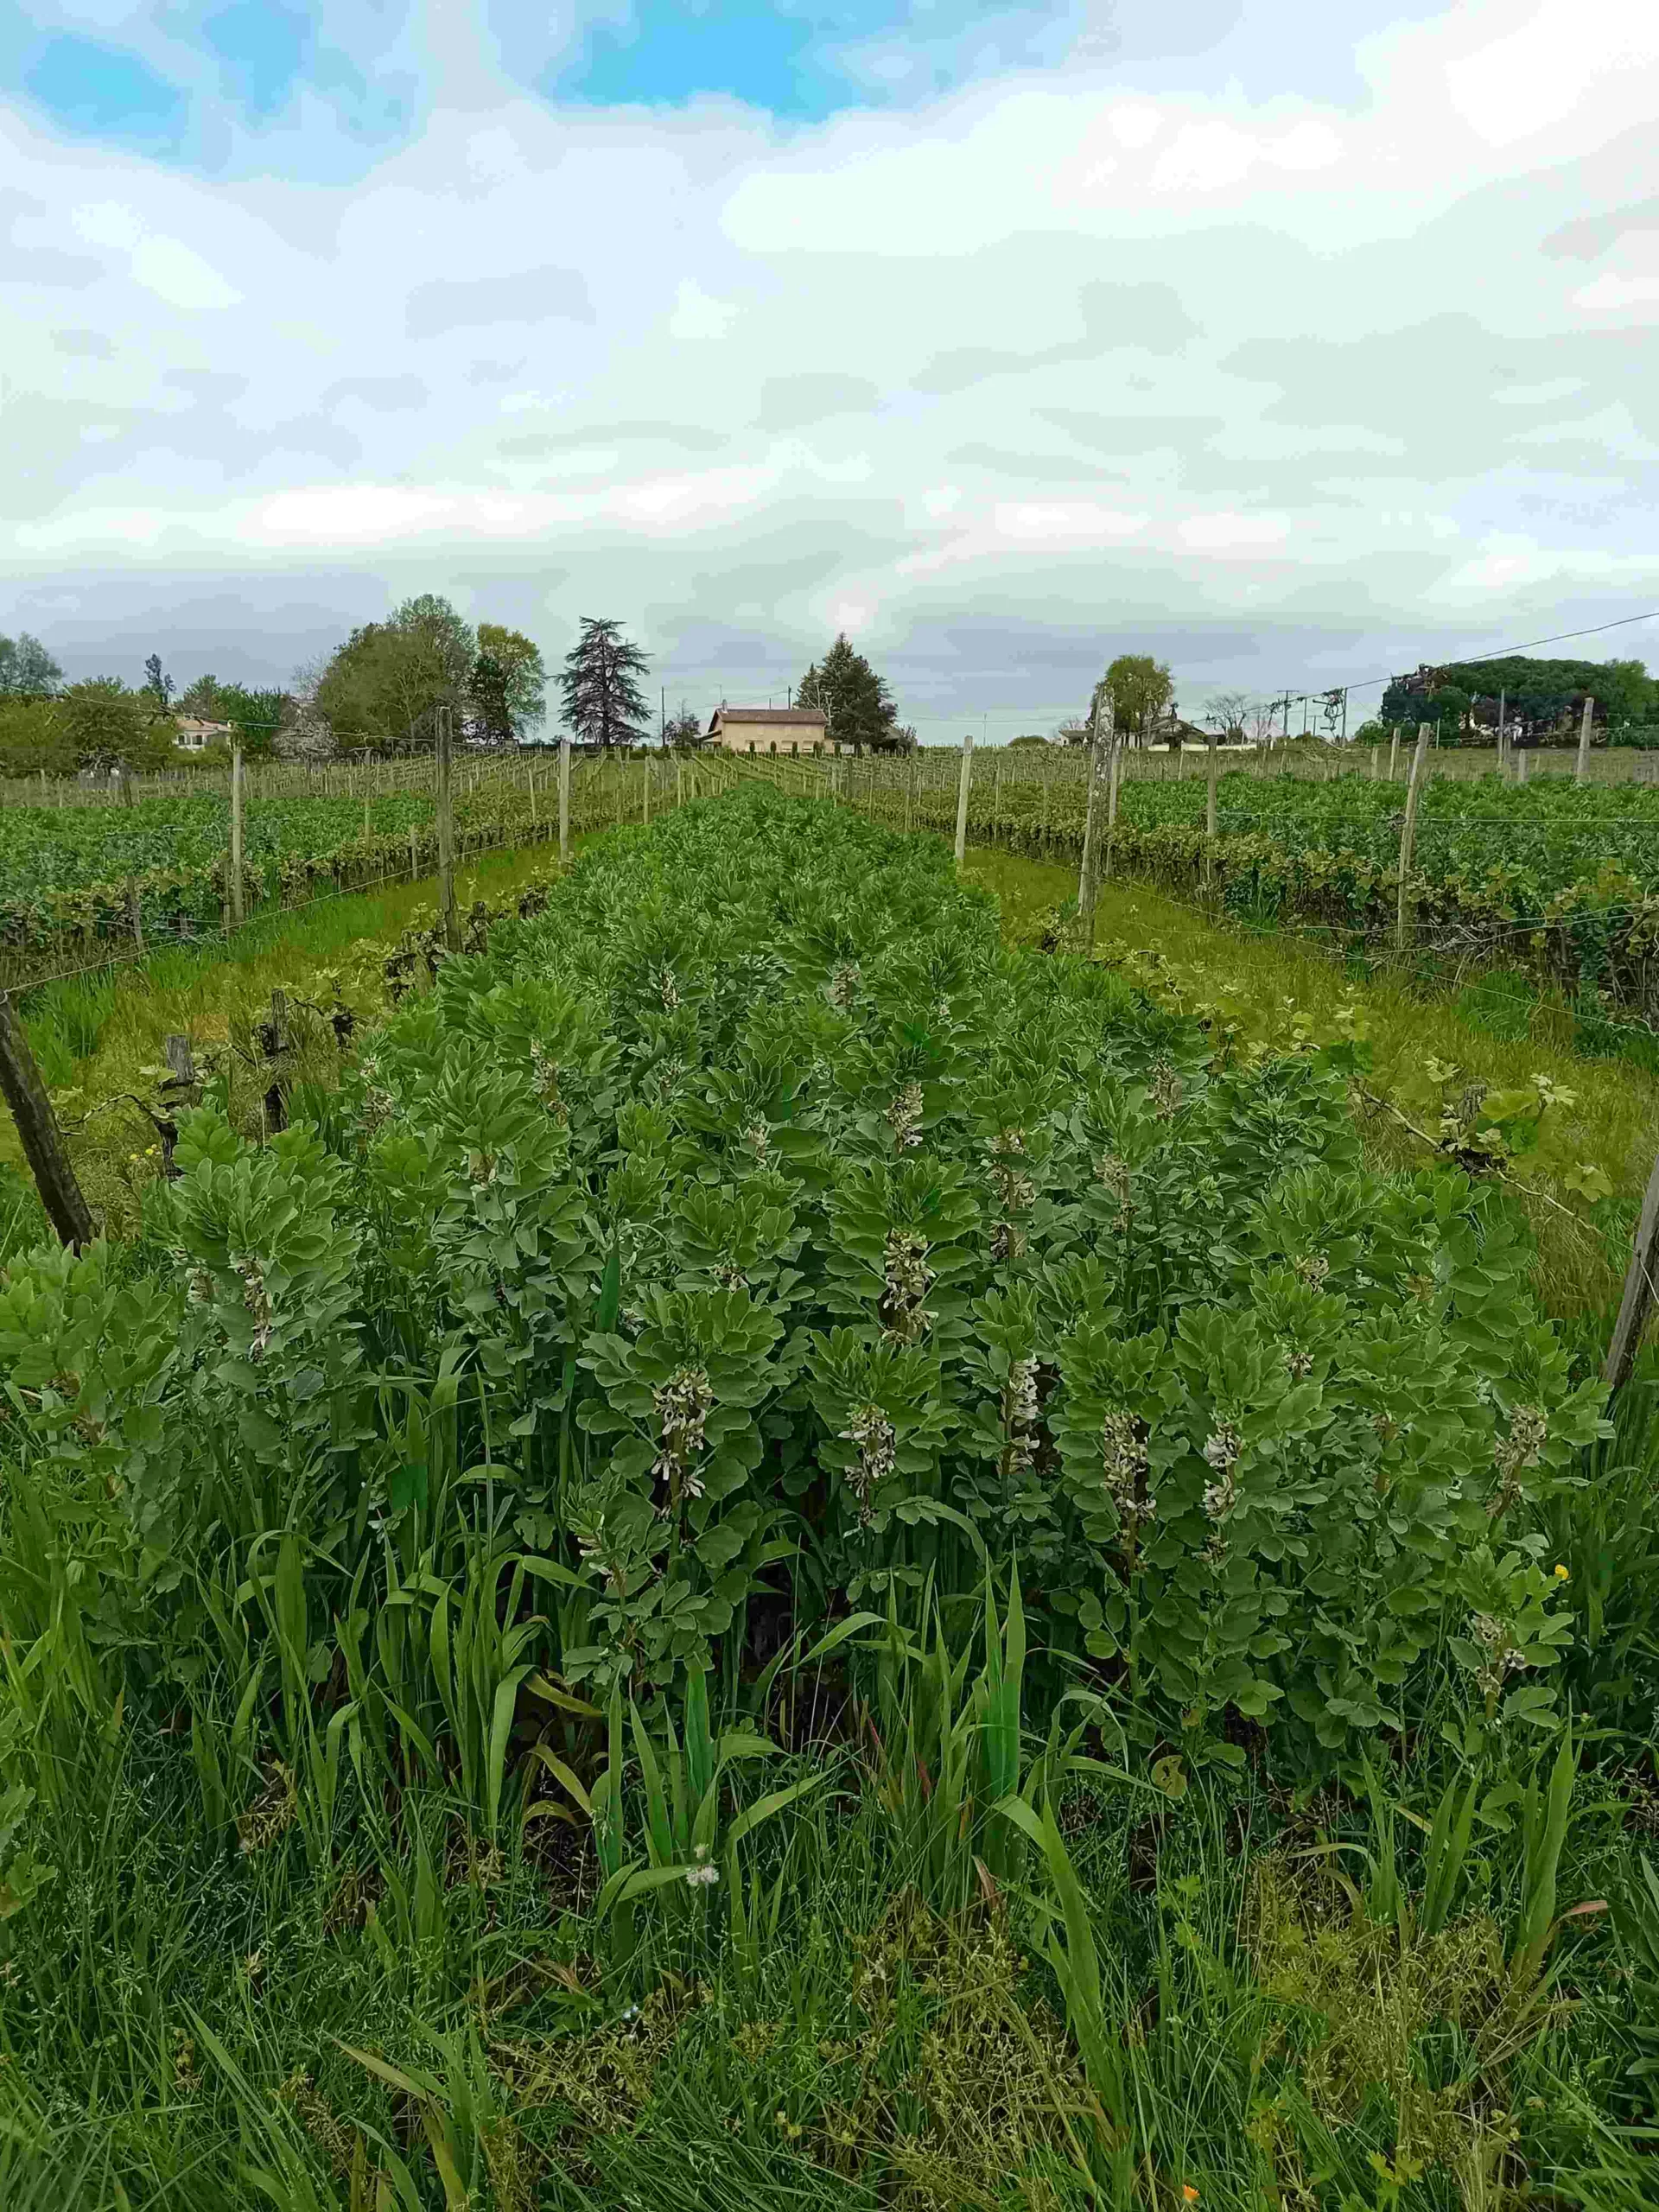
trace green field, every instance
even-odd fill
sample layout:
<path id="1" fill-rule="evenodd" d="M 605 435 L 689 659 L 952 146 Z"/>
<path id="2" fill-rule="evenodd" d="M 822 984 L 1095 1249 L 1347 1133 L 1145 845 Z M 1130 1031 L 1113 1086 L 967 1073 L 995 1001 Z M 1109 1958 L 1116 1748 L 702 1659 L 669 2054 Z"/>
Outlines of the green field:
<path id="1" fill-rule="evenodd" d="M 0 2202 L 32 2208 L 888 2207 L 1639 2207 L 1653 2202 L 1651 2067 L 1659 2008 L 1654 1381 L 1644 1366 L 1607 1417 L 1592 1351 L 1535 1303 L 1527 1213 L 1495 1176 L 1370 1160 L 1351 1108 L 1365 1047 L 1295 1031 L 1256 1045 L 1109 964 L 1007 943 L 991 897 L 957 882 L 942 845 L 754 788 L 593 842 L 547 899 L 355 1034 L 333 1082 L 295 1085 L 291 1128 L 262 1144 L 213 1082 L 124 1243 L 13 1256 L 1 1287 Z"/>

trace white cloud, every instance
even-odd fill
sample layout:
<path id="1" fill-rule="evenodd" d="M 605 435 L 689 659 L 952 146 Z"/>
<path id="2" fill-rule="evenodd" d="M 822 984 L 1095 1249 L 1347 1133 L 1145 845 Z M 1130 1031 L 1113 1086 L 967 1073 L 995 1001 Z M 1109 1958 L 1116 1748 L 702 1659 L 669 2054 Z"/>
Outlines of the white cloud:
<path id="1" fill-rule="evenodd" d="M 727 102 L 683 112 L 553 111 L 491 78 L 478 55 L 447 68 L 431 114 L 348 190 L 261 175 L 226 182 L 54 140 L 0 106 L 0 161 L 23 207 L 0 276 L 28 305 L 7 334 L 0 629 L 96 570 L 105 597 L 212 572 L 253 632 L 268 579 L 357 578 L 370 598 L 422 587 L 505 599 L 557 652 L 578 613 L 613 610 L 643 631 L 673 693 L 698 637 L 734 687 L 750 655 L 778 652 L 777 690 L 831 626 L 857 629 L 873 652 L 931 638 L 943 703 L 977 680 L 963 639 L 1014 634 L 1053 648 L 996 647 L 1008 694 L 1043 715 L 1033 671 L 1146 639 L 1204 660 L 1203 682 L 1295 683 L 1314 640 L 1381 628 L 1413 648 L 1471 610 L 1541 629 L 1653 584 L 1649 516 L 1659 489 L 1659 403 L 1642 348 L 1659 284 L 1630 235 L 1599 269 L 1544 251 L 1557 230 L 1659 193 L 1659 137 L 1631 122 L 1659 107 L 1659 10 L 1615 0 L 1472 0 L 1353 45 L 1358 94 L 1299 68 L 1295 31 L 1271 97 L 1171 59 L 1015 71 L 963 93 L 786 131 Z"/>

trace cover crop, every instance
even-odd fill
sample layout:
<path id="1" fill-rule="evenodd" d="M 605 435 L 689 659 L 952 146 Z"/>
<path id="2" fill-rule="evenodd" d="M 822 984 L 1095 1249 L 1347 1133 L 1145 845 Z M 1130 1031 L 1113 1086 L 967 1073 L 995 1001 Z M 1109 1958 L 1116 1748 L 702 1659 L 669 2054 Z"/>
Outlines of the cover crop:
<path id="1" fill-rule="evenodd" d="M 1101 968 L 1004 947 L 992 903 L 955 882 L 944 853 L 830 808 L 753 788 L 590 848 L 537 918 L 507 924 L 372 1037 L 346 1090 L 262 1148 L 240 1142 L 209 1103 L 183 1124 L 177 1181 L 152 1186 L 147 1256 L 42 1250 L 11 1264 L 0 1298 L 8 1500 L 0 1599 L 17 1662 L 71 1735 L 126 1709 L 192 1713 L 210 1799 L 227 1756 L 257 1779 L 251 1714 L 280 1708 L 284 1755 L 331 1793 L 340 1751 L 460 1782 L 493 1827 L 517 1700 L 551 1675 L 594 1694 L 760 1664 L 791 1630 L 850 1607 L 978 1606 L 987 1560 L 1017 1576 L 1050 1686 L 1083 1673 L 1138 1741 L 1236 1761 L 1240 1717 L 1284 1730 L 1313 1762 L 1401 1718 L 1408 1683 L 1451 1657 L 1490 1717 L 1544 1719 L 1567 1621 L 1554 1607 L 1541 1516 L 1600 1424 L 1600 1402 L 1528 1300 L 1524 1228 L 1501 1194 L 1445 1170 L 1382 1178 L 1361 1166 L 1344 1100 L 1351 1046 L 1241 1063 Z"/>

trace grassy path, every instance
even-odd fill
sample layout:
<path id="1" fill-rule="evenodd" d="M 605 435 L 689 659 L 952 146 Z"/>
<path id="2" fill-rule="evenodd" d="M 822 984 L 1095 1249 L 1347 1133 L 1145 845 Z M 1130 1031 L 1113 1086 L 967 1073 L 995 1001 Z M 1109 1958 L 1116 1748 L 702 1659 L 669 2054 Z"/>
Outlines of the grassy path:
<path id="1" fill-rule="evenodd" d="M 1508 1011 L 1471 993 L 1460 999 L 1420 996 L 1395 982 L 1353 982 L 1335 962 L 1282 936 L 1254 936 L 1208 920 L 1180 902 L 1138 884 L 1103 886 L 1097 916 L 1097 945 L 1168 1004 L 1215 1012 L 1253 1039 L 1288 1041 L 1304 1024 L 1318 1037 L 1336 1033 L 1339 1007 L 1354 1007 L 1373 1053 L 1373 1088 L 1391 1096 L 1408 1090 L 1431 1057 L 1457 1068 L 1466 1080 L 1509 1088 L 1541 1072 L 1575 1098 L 1561 1113 L 1574 1157 L 1600 1166 L 1614 1187 L 1605 1235 L 1540 1205 L 1531 1206 L 1540 1247 L 1539 1294 L 1558 1316 L 1603 1317 L 1619 1294 L 1630 1225 L 1659 1146 L 1659 1081 L 1624 1058 L 1592 1058 L 1528 1030 L 1528 1017 L 1548 1022 L 1548 1009 L 1523 1007 L 1508 1035 L 1497 1020 Z M 1077 893 L 1076 870 L 981 848 L 969 853 L 968 876 L 997 893 L 1009 934 L 1029 938 L 1046 912 Z M 1426 1150 L 1390 1116 L 1368 1114 L 1363 1131 L 1370 1155 L 1382 1166 L 1420 1165 Z"/>

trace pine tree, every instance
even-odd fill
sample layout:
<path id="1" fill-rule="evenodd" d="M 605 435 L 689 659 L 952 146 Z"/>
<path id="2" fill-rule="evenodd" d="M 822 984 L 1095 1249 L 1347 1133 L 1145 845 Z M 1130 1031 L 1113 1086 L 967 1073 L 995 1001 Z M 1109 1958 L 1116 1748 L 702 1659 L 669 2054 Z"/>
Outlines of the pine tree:
<path id="1" fill-rule="evenodd" d="M 573 734 L 582 741 L 603 747 L 633 745 L 648 738 L 647 702 L 637 680 L 649 664 L 644 651 L 621 635 L 621 626 L 615 620 L 582 618 L 580 639 L 567 657 L 559 679 L 565 717 Z"/>
<path id="2" fill-rule="evenodd" d="M 897 726 L 897 709 L 887 683 L 842 633 L 837 638 L 821 664 L 812 664 L 801 681 L 798 696 L 800 706 L 820 708 L 827 716 L 829 739 L 840 745 L 850 744 L 859 755 L 868 747 L 874 750 L 903 749 L 904 740 Z"/>

